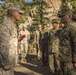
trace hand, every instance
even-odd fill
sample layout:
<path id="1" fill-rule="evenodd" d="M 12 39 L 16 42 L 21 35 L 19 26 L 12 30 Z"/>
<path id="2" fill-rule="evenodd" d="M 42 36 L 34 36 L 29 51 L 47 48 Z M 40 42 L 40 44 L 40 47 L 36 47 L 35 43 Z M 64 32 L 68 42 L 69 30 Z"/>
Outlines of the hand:
<path id="1" fill-rule="evenodd" d="M 76 62 L 74 63 L 73 64 L 74 68 L 76 68 Z"/>
<path id="2" fill-rule="evenodd" d="M 8 70 L 12 67 L 8 64 L 6 65 L 4 65 L 3 68 L 4 70 Z"/>

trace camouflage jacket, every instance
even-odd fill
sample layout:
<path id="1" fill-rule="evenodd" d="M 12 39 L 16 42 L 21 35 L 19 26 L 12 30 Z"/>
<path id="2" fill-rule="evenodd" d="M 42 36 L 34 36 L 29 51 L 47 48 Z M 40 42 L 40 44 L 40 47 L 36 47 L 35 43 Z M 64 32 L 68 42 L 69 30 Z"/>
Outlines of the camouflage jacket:
<path id="1" fill-rule="evenodd" d="M 60 29 L 56 31 L 55 29 L 52 29 L 49 34 L 50 35 L 49 48 L 49 53 L 57 53 L 58 55 L 59 47 L 59 34 L 61 30 Z"/>
<path id="2" fill-rule="evenodd" d="M 2 56 L 0 55 L 0 58 L 2 58 L 1 62 L 2 61 L 2 64 L 5 65 L 5 64 L 9 64 L 10 63 L 10 60 L 12 62 L 12 60 L 15 62 L 16 54 L 17 53 L 17 29 L 16 29 L 16 26 L 12 20 L 12 19 L 9 18 L 5 18 L 4 21 L 2 22 L 2 24 L 0 24 L 0 52 L 2 54 Z M 13 59 L 14 59 L 14 60 Z"/>
<path id="3" fill-rule="evenodd" d="M 60 34 L 59 39 L 60 37 L 60 41 L 59 46 L 60 44 L 59 51 L 59 57 L 60 61 L 69 62 L 76 62 L 76 25 L 75 27 L 76 23 L 72 22 L 68 23 L 70 24 L 65 25 Z"/>

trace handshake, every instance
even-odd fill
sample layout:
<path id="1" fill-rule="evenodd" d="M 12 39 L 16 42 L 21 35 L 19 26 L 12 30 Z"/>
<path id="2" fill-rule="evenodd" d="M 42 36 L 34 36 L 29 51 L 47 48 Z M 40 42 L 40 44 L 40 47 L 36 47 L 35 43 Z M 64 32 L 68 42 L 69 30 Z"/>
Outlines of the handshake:
<path id="1" fill-rule="evenodd" d="M 21 41 L 24 37 L 25 39 L 25 35 L 21 35 L 18 39 L 18 41 Z"/>

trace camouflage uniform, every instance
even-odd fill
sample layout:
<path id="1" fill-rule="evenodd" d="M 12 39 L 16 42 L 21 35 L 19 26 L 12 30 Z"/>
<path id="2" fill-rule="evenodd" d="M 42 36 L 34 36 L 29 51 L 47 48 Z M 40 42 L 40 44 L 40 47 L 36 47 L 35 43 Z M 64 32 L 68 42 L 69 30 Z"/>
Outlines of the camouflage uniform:
<path id="1" fill-rule="evenodd" d="M 52 29 L 49 34 L 50 34 L 50 39 L 49 52 L 49 65 L 52 72 L 52 73 L 56 73 L 55 74 L 59 71 L 59 61 L 57 60 L 59 49 L 59 36 L 58 38 L 60 31 L 61 30 L 57 30 L 57 31 L 54 29 Z"/>
<path id="2" fill-rule="evenodd" d="M 36 30 L 36 46 L 37 56 L 38 58 L 38 51 L 40 50 L 39 47 L 39 32 L 40 31 Z"/>
<path id="3" fill-rule="evenodd" d="M 36 31 L 35 37 L 36 39 L 36 45 L 37 57 L 39 61 L 41 58 L 41 47 L 40 43 L 41 39 L 40 41 L 41 31 L 37 30 Z"/>
<path id="4" fill-rule="evenodd" d="M 48 43 L 49 39 L 48 41 L 49 37 L 49 31 L 47 29 L 43 29 L 41 33 L 41 44 L 42 56 L 42 60 L 43 64 L 49 63 L 48 62 Z"/>
<path id="5" fill-rule="evenodd" d="M 62 73 L 64 75 L 76 75 L 76 70 L 73 66 L 73 63 L 76 62 L 76 26 L 75 28 L 76 23 L 72 22 L 68 23 L 67 25 L 65 25 L 60 34 L 60 41 L 59 46 L 60 44 L 59 51 L 59 56 L 60 62 Z M 60 75 L 61 75 L 61 74 L 60 73 Z"/>
<path id="6" fill-rule="evenodd" d="M 26 36 L 20 41 L 20 51 L 22 59 L 22 62 L 24 60 L 25 62 L 25 58 L 27 54 L 28 50 L 28 41 L 30 38 L 30 34 L 28 30 L 23 31 L 22 29 L 19 33 L 19 36 L 24 35 Z"/>
<path id="7" fill-rule="evenodd" d="M 17 42 L 18 44 L 17 39 L 17 31 L 16 26 L 12 20 L 13 19 L 11 19 L 7 17 L 8 18 L 5 18 L 3 22 L 0 26 L 0 31 L 1 29 L 0 34 L 0 53 L 1 51 L 4 58 L 5 59 L 7 60 L 2 62 L 4 63 L 8 64 L 7 63 L 11 65 L 11 69 L 7 71 L 4 71 L 2 68 L 2 74 L 0 75 L 14 75 L 14 68 L 17 58 Z"/>

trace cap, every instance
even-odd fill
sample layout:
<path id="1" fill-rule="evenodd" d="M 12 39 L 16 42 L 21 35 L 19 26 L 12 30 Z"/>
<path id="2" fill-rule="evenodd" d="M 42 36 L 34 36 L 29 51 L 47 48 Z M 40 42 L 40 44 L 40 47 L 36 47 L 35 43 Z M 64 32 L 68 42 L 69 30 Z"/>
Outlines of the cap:
<path id="1" fill-rule="evenodd" d="M 27 27 L 25 23 L 22 23 L 23 27 L 27 28 L 25 27 Z"/>
<path id="2" fill-rule="evenodd" d="M 25 28 L 28 26 L 24 25 L 22 26 Z"/>
<path id="3" fill-rule="evenodd" d="M 37 27 L 42 28 L 42 26 L 40 25 Z"/>
<path id="4" fill-rule="evenodd" d="M 59 24 L 60 23 L 59 19 L 54 19 L 53 18 L 52 23 L 58 23 Z"/>
<path id="5" fill-rule="evenodd" d="M 47 27 L 50 27 L 49 23 L 48 25 L 47 23 Z"/>
<path id="6" fill-rule="evenodd" d="M 7 9 L 10 10 L 8 11 L 15 10 L 20 13 L 23 14 L 24 13 L 20 8 L 19 6 L 11 6 Z"/>

